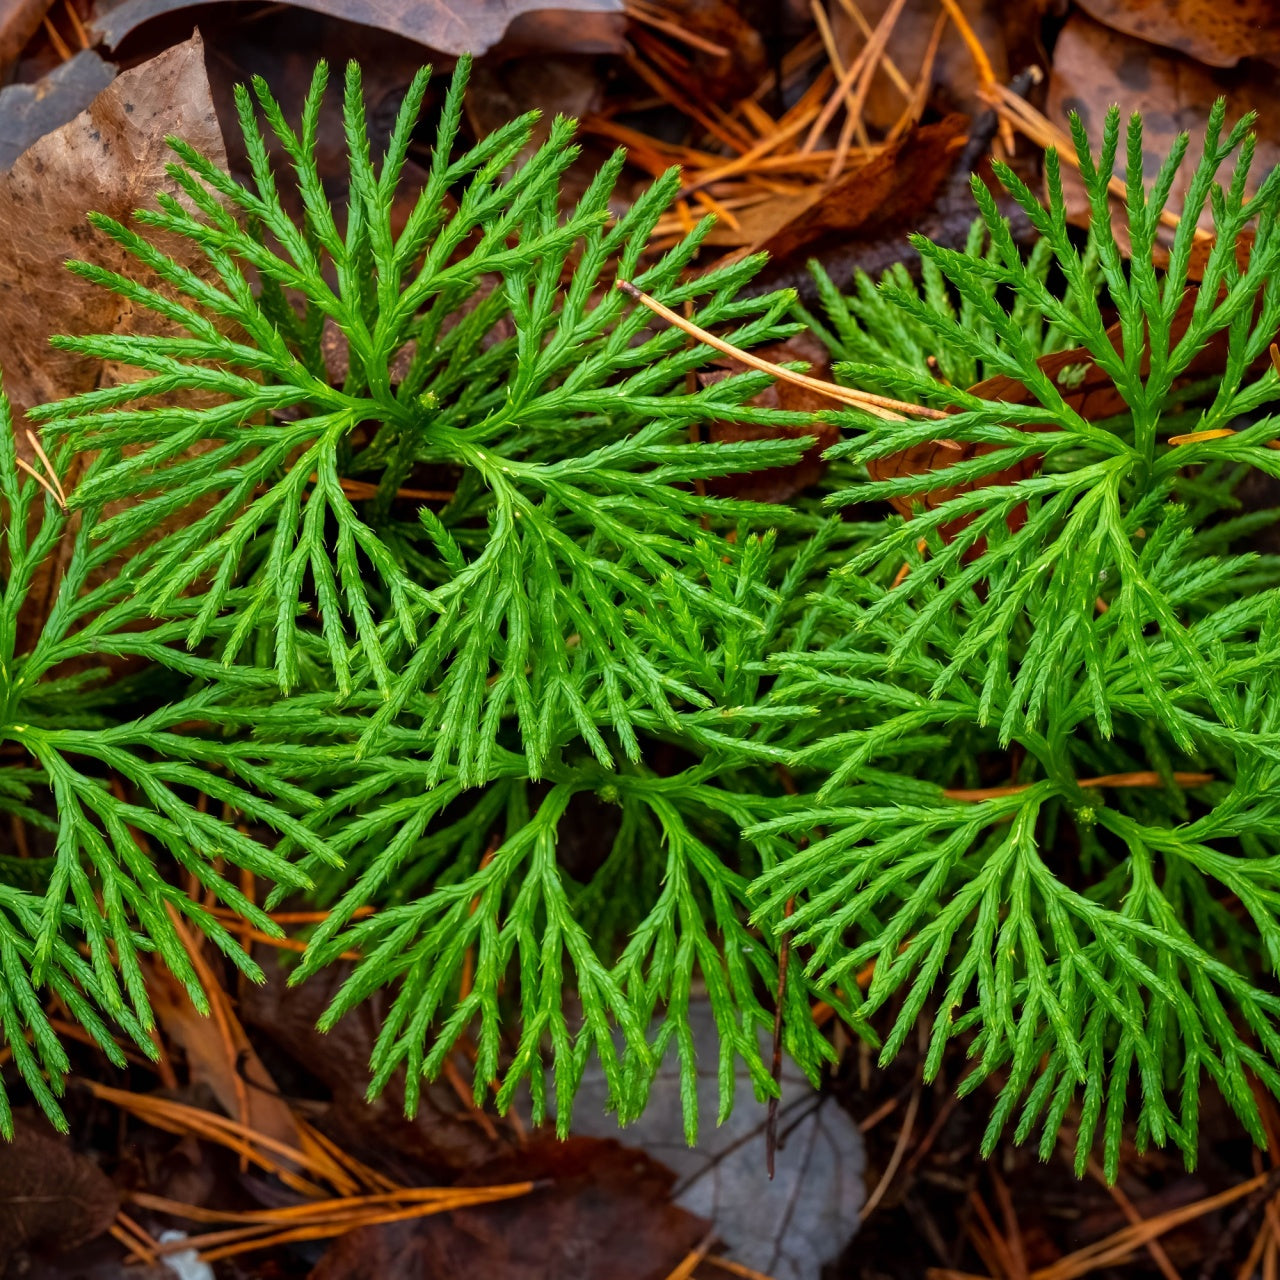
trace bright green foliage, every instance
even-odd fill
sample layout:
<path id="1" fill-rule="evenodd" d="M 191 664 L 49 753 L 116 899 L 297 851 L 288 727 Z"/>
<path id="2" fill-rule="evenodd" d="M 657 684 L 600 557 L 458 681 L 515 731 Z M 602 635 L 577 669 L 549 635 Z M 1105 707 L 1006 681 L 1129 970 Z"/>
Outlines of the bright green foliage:
<path id="1" fill-rule="evenodd" d="M 478 1041 L 477 1097 L 500 1072 L 504 1099 L 526 1077 L 543 1112 L 543 1056 L 554 1062 L 561 1124 L 587 1052 L 600 1052 L 621 1114 L 635 1113 L 670 1040 L 694 1079 L 686 1004 L 695 981 L 713 991 L 723 1034 L 726 1108 L 736 1058 L 745 1059 L 762 1095 L 773 1089 L 760 1034 L 772 1028 L 776 957 L 747 926 L 746 883 L 773 861 L 775 841 L 742 841 L 740 830 L 763 817 L 784 752 L 751 741 L 764 652 L 795 624 L 809 570 L 858 528 L 795 513 L 781 542 L 752 533 L 784 512 L 702 494 L 693 482 L 797 460 L 805 439 L 700 444 L 697 424 L 723 418 L 802 426 L 808 418 L 744 404 L 768 379 L 754 374 L 690 392 L 687 379 L 707 355 L 611 288 L 620 275 L 745 345 L 790 334 L 790 293 L 738 299 L 758 260 L 682 281 L 707 225 L 659 260 L 640 262 L 652 228 L 679 184 L 674 171 L 615 220 L 608 205 L 622 156 L 616 155 L 567 214 L 559 208 L 560 178 L 577 153 L 563 119 L 535 149 L 529 115 L 456 155 L 466 64 L 444 102 L 425 188 L 395 227 L 392 208 L 428 75 L 415 79 L 381 160 L 371 157 L 358 70 L 349 68 L 343 100 L 352 176 L 344 219 L 329 207 L 315 163 L 315 140 L 326 75 L 320 68 L 295 133 L 261 83 L 256 101 L 286 165 L 271 158 L 247 89 L 237 98 L 254 180 L 243 186 L 176 139 L 171 174 L 183 193 L 136 223 L 190 242 L 207 264 L 196 272 L 109 218 L 94 223 L 138 259 L 136 279 L 79 262 L 72 269 L 170 321 L 173 336 L 67 336 L 65 350 L 135 366 L 144 376 L 35 410 L 60 458 L 93 456 L 71 499 L 80 530 L 55 612 L 33 652 L 8 654 L 6 738 L 27 744 L 41 768 L 6 770 L 0 804 L 57 832 L 43 896 L 14 893 L 9 1040 L 39 1019 L 40 985 L 80 983 L 85 1020 L 99 1008 L 139 1036 L 149 1019 L 135 952 L 148 947 L 195 984 L 165 912 L 172 905 L 257 973 L 220 926 L 159 873 L 185 869 L 262 929 L 270 923 L 235 892 L 233 867 L 248 867 L 283 894 L 308 887 L 335 910 L 313 939 L 303 975 L 354 944 L 364 953 L 328 1021 L 379 986 L 399 989 L 373 1064 L 377 1083 L 407 1060 L 412 1103 L 424 1063 L 431 1074 L 466 1030 Z M 17 616 L 29 568 L 52 556 L 67 522 L 50 500 L 36 545 L 20 543 L 36 482 L 19 485 L 11 456 L 9 618 Z M 558 832 L 598 796 L 600 861 L 576 880 L 557 859 Z M 831 1050 L 812 1022 L 803 981 L 790 990 L 787 1045 L 813 1074 Z M 124 680 L 48 674 L 86 656 L 144 657 L 154 669 Z M 499 1047 L 514 1001 L 524 1027 L 514 1059 Z M 36 1037 L 53 1080 L 64 1068 L 55 1040 Z M 446 502 L 397 497 L 424 484 L 453 493 Z M 18 1067 L 38 1091 L 41 1067 L 24 1051 Z M 68 947 L 81 934 L 90 940 L 91 970 Z M 346 352 L 340 386 L 325 362 L 336 347 Z M 355 907 L 383 908 L 356 924 Z"/>
<path id="2" fill-rule="evenodd" d="M 985 353 L 997 336 L 990 312 L 1000 281 L 1000 242 L 990 236 L 981 217 L 972 223 L 963 254 L 977 266 L 969 291 L 953 298 L 946 273 L 932 254 L 922 254 L 918 284 L 902 262 L 883 272 L 879 287 L 861 269 L 855 270 L 853 295 L 843 295 L 819 263 L 810 263 L 824 320 L 797 305 L 794 313 L 820 338 L 840 364 L 860 363 L 866 390 L 885 391 L 884 370 L 901 370 L 965 389 L 997 372 Z M 1023 265 L 1030 288 L 1015 294 L 1007 316 L 1035 357 L 1075 345 L 1071 333 L 1040 310 L 1039 299 L 1055 261 L 1051 239 L 1037 239 Z M 1088 240 L 1076 284 L 1064 290 L 1063 305 L 1074 314 L 1094 305 L 1100 283 L 1095 240 Z M 983 346 L 955 336 L 945 321 L 953 321 L 968 334 L 977 334 Z M 901 304 L 904 293 L 910 300 L 909 306 Z"/>
<path id="3" fill-rule="evenodd" d="M 1047 208 L 1006 168 L 996 173 L 1042 237 L 1025 260 L 985 186 L 973 184 L 992 249 L 959 253 L 916 240 L 926 267 L 924 296 L 891 281 L 873 299 L 905 313 L 899 328 L 945 354 L 953 368 L 1015 377 L 1033 393 L 1031 405 L 989 403 L 921 372 L 919 361 L 844 366 L 841 373 L 956 412 L 944 422 L 847 417 L 852 435 L 832 452 L 863 464 L 941 436 L 989 450 L 934 474 L 861 484 L 831 500 L 884 498 L 973 481 L 1027 459 L 1038 459 L 1029 479 L 976 488 L 885 530 L 826 580 L 809 649 L 780 658 L 774 698 L 823 706 L 785 741 L 820 785 L 752 834 L 824 835 L 760 877 L 758 917 L 779 929 L 782 903 L 797 896 L 790 923 L 813 976 L 851 991 L 854 972 L 876 961 L 860 1016 L 895 1002 L 883 1058 L 892 1058 L 921 1017 L 929 1027 L 928 1073 L 937 1072 L 948 1040 L 964 1035 L 975 1062 L 963 1089 L 999 1084 L 987 1145 L 1013 1120 L 1019 1140 L 1042 1125 L 1047 1156 L 1068 1113 L 1077 1116 L 1081 1163 L 1101 1122 L 1113 1175 L 1127 1104 L 1138 1099 L 1138 1141 L 1175 1142 L 1194 1157 L 1200 1092 L 1211 1079 L 1262 1142 L 1249 1076 L 1280 1088 L 1280 999 L 1249 975 L 1280 964 L 1280 820 L 1275 799 L 1280 743 L 1280 595 L 1276 560 L 1231 548 L 1275 519 L 1273 511 L 1232 519 L 1235 485 L 1249 468 L 1280 475 L 1280 420 L 1258 414 L 1280 391 L 1265 350 L 1280 324 L 1279 172 L 1244 199 L 1253 141 L 1244 121 L 1224 137 L 1220 103 L 1161 271 L 1157 221 L 1188 145 L 1184 136 L 1150 188 L 1143 188 L 1141 121 L 1130 121 L 1125 177 L 1130 263 L 1113 237 L 1107 188 L 1120 138 L 1119 113 L 1109 114 L 1097 159 L 1076 123 L 1076 146 L 1094 217 L 1085 254 L 1068 233 L 1057 156 L 1047 156 Z M 1086 421 L 1035 359 L 1046 346 L 1041 317 L 1055 328 L 1054 346 L 1081 346 L 1113 382 L 1130 412 L 1105 422 Z M 1218 334 L 1227 366 L 1190 423 L 1184 404 L 1189 361 Z M 1194 226 L 1208 208 L 1217 234 L 1187 325 L 1174 326 L 1187 290 Z M 1081 780 L 1142 771 L 1159 775 L 1156 787 L 1081 786 Z M 942 790 L 1016 786 L 1024 789 L 976 801 L 948 798 Z M 1228 427 L 1237 434 L 1172 446 L 1169 434 Z M 1045 282 L 1048 253 L 1065 284 L 1065 302 Z M 1214 177 L 1233 154 L 1237 164 L 1225 190 Z M 1246 266 L 1236 252 L 1246 227 L 1254 234 Z M 1109 315 L 1119 317 L 1119 350 L 1106 334 Z M 1174 773 L 1211 775 L 1183 788 Z"/>
<path id="4" fill-rule="evenodd" d="M 706 227 L 660 259 L 643 256 L 652 227 L 679 186 L 674 173 L 614 219 L 615 157 L 570 211 L 559 200 L 573 129 L 557 120 L 536 147 L 529 117 L 457 152 L 465 63 L 444 102 L 424 190 L 410 206 L 396 198 L 427 76 L 416 79 L 381 158 L 372 156 L 356 69 L 345 80 L 350 206 L 332 210 L 315 163 L 323 67 L 294 130 L 261 83 L 237 98 L 253 175 L 244 186 L 177 141 L 173 177 L 183 192 L 137 222 L 203 251 L 204 269 L 185 268 L 131 229 L 95 220 L 139 261 L 135 279 L 81 263 L 76 271 L 168 319 L 176 336 L 74 336 L 59 345 L 144 376 L 38 409 L 57 466 L 88 456 L 68 517 L 19 472 L 8 429 L 0 466 L 8 523 L 0 807 L 49 832 L 49 857 L 3 864 L 0 1021 L 20 1072 L 50 1112 L 66 1061 L 41 1009 L 53 993 L 104 1043 L 108 1019 L 148 1046 L 141 952 L 153 949 L 196 991 L 169 913 L 180 913 L 255 974 L 221 924 L 174 886 L 184 870 L 263 930 L 271 921 L 237 893 L 237 866 L 328 908 L 294 979 L 360 953 L 322 1025 L 386 988 L 388 1011 L 372 1061 L 373 1090 L 405 1068 L 409 1106 L 465 1034 L 476 1047 L 475 1096 L 506 1105 L 521 1084 L 567 1128 L 580 1073 L 597 1056 L 621 1119 L 636 1116 L 667 1053 L 682 1065 L 689 1138 L 697 1132 L 689 999 L 705 988 L 720 1032 L 721 1115 L 740 1062 L 766 1097 L 780 947 L 792 946 L 782 1017 L 783 1046 L 815 1080 L 834 1053 L 810 1014 L 822 998 L 871 1040 L 885 1008 L 886 1060 L 923 1019 L 932 1076 L 950 1039 L 963 1036 L 976 1062 L 963 1087 L 998 1086 L 989 1144 L 1015 1116 L 1019 1137 L 1077 1119 L 1082 1160 L 1101 1122 L 1113 1166 L 1127 1102 L 1139 1099 L 1139 1140 L 1174 1141 L 1193 1157 L 1199 1090 L 1211 1079 L 1258 1134 L 1247 1072 L 1279 1091 L 1280 1001 L 1257 976 L 1280 961 L 1277 907 L 1280 615 L 1275 562 L 1234 549 L 1271 517 L 1231 515 L 1237 481 L 1252 468 L 1278 472 L 1275 371 L 1257 372 L 1280 318 L 1275 178 L 1245 203 L 1243 169 L 1225 191 L 1213 176 L 1252 141 L 1215 120 L 1164 270 L 1156 268 L 1158 221 L 1187 143 L 1145 190 L 1137 125 L 1129 134 L 1129 266 L 1111 234 L 1107 192 L 1120 126 L 1109 117 L 1100 163 L 1077 138 L 1096 217 L 1083 252 L 1068 231 L 1053 156 L 1048 209 L 1001 169 L 1041 238 L 1024 260 L 985 187 L 974 185 L 983 219 L 963 253 L 921 242 L 921 287 L 900 271 L 846 300 L 821 276 L 825 334 L 851 382 L 951 410 L 946 422 L 847 415 L 824 486 L 788 509 L 707 496 L 700 481 L 796 461 L 805 440 L 702 443 L 701 424 L 728 419 L 794 428 L 809 418 L 750 405 L 762 375 L 690 383 L 709 354 L 610 287 L 621 276 L 743 347 L 795 332 L 790 293 L 740 298 L 755 260 L 685 279 Z M 1082 418 L 1036 357 L 1078 344 L 1113 381 L 1131 412 L 1102 424 Z M 936 510 L 860 523 L 824 512 L 983 478 L 1023 461 L 1027 480 L 971 489 Z M 933 477 L 870 483 L 865 464 L 943 435 L 987 450 Z M 26 652 L 14 641 L 32 575 L 58 555 L 66 562 L 54 612 Z M 1208 207 L 1218 234 L 1188 329 L 1177 332 L 1195 221 Z M 1189 360 L 1217 333 L 1227 354 L 1222 382 L 1185 389 Z M 962 389 L 997 372 L 1026 383 L 1033 405 L 991 404 Z M 1155 786 L 1081 786 L 1083 780 L 1137 771 Z M 1172 447 L 1172 426 L 1239 433 Z M 975 801 L 943 791 L 1018 786 Z"/>

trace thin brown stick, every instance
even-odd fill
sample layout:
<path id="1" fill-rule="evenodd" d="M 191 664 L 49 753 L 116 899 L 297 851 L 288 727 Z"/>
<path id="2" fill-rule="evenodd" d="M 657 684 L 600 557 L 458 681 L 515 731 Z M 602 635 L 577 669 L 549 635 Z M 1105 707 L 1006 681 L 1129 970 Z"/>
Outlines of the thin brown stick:
<path id="1" fill-rule="evenodd" d="M 1028 1271 L 1022 1234 L 1015 1207 L 1007 1185 L 1000 1176 L 993 1164 L 989 1171 L 1005 1230 L 1004 1246 L 1009 1258 L 1009 1271 L 1011 1280 L 1027 1280 Z"/>
<path id="2" fill-rule="evenodd" d="M 941 0 L 943 8 L 954 24 L 972 59 L 979 82 L 979 93 L 999 84 L 989 57 L 972 27 L 958 0 Z M 1012 122 L 1003 116 L 999 116 L 1000 137 L 1007 153 L 1012 152 L 1014 142 Z"/>
<path id="3" fill-rule="evenodd" d="M 891 128 L 886 138 L 886 142 L 894 142 L 911 127 L 917 123 L 923 113 L 931 86 L 934 67 L 942 38 L 948 19 L 947 11 L 943 10 L 937 15 L 926 49 L 917 83 L 909 97 L 903 113 Z"/>
<path id="4" fill-rule="evenodd" d="M 1274 1230 L 1268 1221 L 1265 1219 L 1244 1262 L 1236 1273 L 1236 1280 L 1256 1280 L 1259 1264 L 1266 1248 L 1272 1239 Z"/>
<path id="5" fill-rule="evenodd" d="M 1106 1190 L 1130 1224 L 1136 1226 L 1142 1223 L 1144 1219 L 1128 1196 L 1119 1185 L 1108 1181 L 1102 1168 L 1095 1160 L 1090 1159 L 1087 1166 L 1089 1174 Z M 1146 1245 L 1147 1252 L 1165 1280 L 1182 1280 L 1159 1241 L 1152 1238 Z"/>
<path id="6" fill-rule="evenodd" d="M 864 1204 L 859 1215 L 859 1222 L 865 1222 L 884 1198 L 903 1159 L 913 1131 L 921 1096 L 921 1087 L 918 1083 L 910 1098 L 899 1135 L 889 1161 L 878 1183 Z"/>
<path id="7" fill-rule="evenodd" d="M 1016 129 L 1045 150 L 1053 148 L 1064 163 L 1078 169 L 1079 162 L 1072 139 L 1034 106 L 1007 86 L 997 81 L 980 87 L 979 93 L 992 107 Z M 1127 192 L 1124 180 L 1114 175 L 1108 185 L 1109 192 L 1121 199 L 1126 198 Z M 1180 221 L 1179 216 L 1167 208 L 1159 213 L 1159 221 L 1167 227 L 1176 228 Z M 1210 232 L 1198 227 L 1193 231 L 1193 239 L 1203 242 L 1213 238 Z"/>
<path id="8" fill-rule="evenodd" d="M 93 44 L 76 9 L 74 0 L 65 0 L 64 6 L 69 20 L 74 31 L 81 50 L 89 49 Z"/>
<path id="9" fill-rule="evenodd" d="M 810 152 L 816 149 L 819 141 L 842 104 L 849 89 L 857 83 L 870 62 L 874 73 L 874 65 L 883 49 L 893 25 L 905 4 L 905 0 L 893 0 L 866 44 L 849 65 L 814 121 L 800 148 L 800 152 Z M 876 38 L 883 30 L 883 39 Z M 860 102 L 857 113 L 861 113 Z"/>
<path id="10" fill-rule="evenodd" d="M 73 56 L 72 51 L 54 25 L 50 17 L 46 15 L 43 19 L 43 26 L 55 51 L 63 62 L 69 61 Z"/>
<path id="11" fill-rule="evenodd" d="M 711 1254 L 706 1260 L 707 1265 L 736 1276 L 742 1277 L 742 1280 L 772 1280 L 772 1278 L 756 1270 L 736 1261 Z"/>
<path id="12" fill-rule="evenodd" d="M 1026 1280 L 1025 1271 L 1021 1277 L 1017 1275 L 1013 1256 L 1008 1244 L 1003 1237 L 979 1191 L 975 1188 L 967 1199 L 974 1218 L 968 1224 L 968 1234 L 971 1242 L 985 1263 L 1003 1280 Z"/>
<path id="13" fill-rule="evenodd" d="M 112 1104 L 157 1128 L 183 1135 L 190 1134 L 225 1146 L 238 1154 L 245 1153 L 252 1162 L 278 1175 L 281 1170 L 280 1158 L 326 1178 L 332 1173 L 332 1160 L 321 1159 L 224 1116 L 154 1095 L 139 1095 L 86 1080 L 85 1085 L 97 1098 Z M 298 1179 L 298 1190 L 321 1199 L 322 1191 Z"/>
<path id="14" fill-rule="evenodd" d="M 51 482 L 56 492 L 60 504 L 64 510 L 68 507 L 67 497 L 59 478 L 56 470 L 44 449 L 39 438 L 31 429 L 27 428 L 25 433 L 35 453 L 47 471 Z"/>
<path id="15" fill-rule="evenodd" d="M 475 1187 L 408 1187 L 393 1191 L 324 1199 L 272 1209 L 218 1210 L 174 1200 L 142 1192 L 129 1192 L 128 1199 L 140 1207 L 193 1222 L 219 1224 L 280 1226 L 363 1213 L 385 1207 L 402 1207 L 408 1204 L 452 1203 L 460 1198 L 477 1203 L 513 1198 L 529 1193 L 535 1188 L 535 1182 L 528 1180 L 522 1182 Z"/>
<path id="16" fill-rule="evenodd" d="M 110 1228 L 110 1234 L 119 1242 L 129 1249 L 131 1255 L 150 1265 L 156 1265 L 160 1245 L 150 1234 L 128 1215 L 118 1210 L 115 1221 Z"/>
<path id="17" fill-rule="evenodd" d="M 834 36 L 822 0 L 811 0 L 811 12 L 816 26 L 822 39 L 827 56 L 839 85 L 844 82 L 845 67 L 835 42 Z M 846 109 L 853 115 L 858 112 L 852 87 L 845 88 Z M 864 126 L 859 120 L 859 139 L 865 147 L 870 143 Z"/>
<path id="18" fill-rule="evenodd" d="M 249 1234 L 255 1229 L 247 1229 L 242 1233 L 216 1233 L 241 1235 L 240 1239 L 213 1247 L 207 1238 L 193 1237 L 181 1244 L 188 1248 L 198 1248 L 202 1261 L 213 1262 L 244 1253 L 291 1243 L 332 1238 L 359 1228 L 403 1221 L 488 1203 L 493 1199 L 510 1197 L 479 1197 L 469 1194 L 472 1188 L 454 1188 L 452 1200 L 414 1205 L 365 1216 L 345 1218 L 334 1221 L 310 1223 L 269 1234 Z"/>
<path id="19" fill-rule="evenodd" d="M 336 1164 L 351 1174 L 356 1181 L 366 1189 L 366 1193 L 403 1192 L 407 1189 L 401 1183 L 376 1171 L 346 1151 L 304 1119 L 299 1118 L 298 1123 L 304 1150 L 310 1154 L 315 1149 L 332 1158 Z"/>
<path id="20" fill-rule="evenodd" d="M 674 326 L 709 346 L 779 380 L 803 387 L 834 400 L 860 409 L 887 420 L 901 420 L 905 415 L 934 419 L 944 419 L 949 416 L 941 411 L 841 386 L 788 370 L 734 346 L 686 320 L 627 281 L 617 280 L 616 287 Z"/>
<path id="21" fill-rule="evenodd" d="M 126 1260 L 135 1260 L 155 1264 L 156 1260 L 156 1255 L 144 1249 L 143 1245 L 129 1232 L 117 1223 L 112 1223 L 108 1229 L 108 1234 L 120 1244 L 126 1251 Z"/>
<path id="22" fill-rule="evenodd" d="M 1226 428 L 1217 428 L 1187 433 L 1169 437 L 1167 443 L 1173 446 L 1181 446 L 1230 437 L 1238 433 L 1234 429 Z M 1271 440 L 1264 443 L 1266 447 L 1276 450 L 1280 450 L 1280 440 Z"/>
<path id="23" fill-rule="evenodd" d="M 1060 1259 L 1052 1265 L 1033 1272 L 1030 1280 L 1072 1280 L 1125 1259 L 1151 1239 L 1155 1239 L 1178 1227 L 1252 1194 L 1266 1186 L 1271 1181 L 1273 1174 L 1261 1174 L 1224 1191 L 1121 1230 Z"/>
<path id="24" fill-rule="evenodd" d="M 16 462 L 17 466 L 31 476 L 40 486 L 44 488 L 64 512 L 67 510 L 66 505 L 50 482 L 42 474 L 23 458 L 17 457 Z"/>
<path id="25" fill-rule="evenodd" d="M 625 0 L 624 11 L 628 18 L 662 32 L 691 47 L 715 57 L 729 57 L 731 51 L 722 45 L 717 44 L 681 27 L 676 23 L 665 18 L 652 6 L 644 3 L 644 0 Z"/>
<path id="26" fill-rule="evenodd" d="M 873 1111 L 865 1117 L 858 1121 L 858 1130 L 865 1135 L 873 1129 L 896 1110 L 900 1104 L 901 1096 L 895 1096 L 888 1099 Z"/>
<path id="27" fill-rule="evenodd" d="M 891 81 L 905 99 L 910 99 L 912 92 L 912 88 L 892 58 L 886 53 L 880 64 Z M 873 28 L 855 0 L 839 0 L 841 7 L 857 26 L 864 40 L 871 39 Z"/>

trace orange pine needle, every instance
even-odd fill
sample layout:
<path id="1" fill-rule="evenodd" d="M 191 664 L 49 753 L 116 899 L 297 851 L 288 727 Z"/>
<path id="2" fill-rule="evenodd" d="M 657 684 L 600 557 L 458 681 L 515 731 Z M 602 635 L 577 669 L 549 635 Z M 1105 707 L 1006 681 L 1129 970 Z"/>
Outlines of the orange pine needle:
<path id="1" fill-rule="evenodd" d="M 1129 773 L 1106 775 L 1078 780 L 1077 785 L 1083 788 L 1157 788 L 1165 785 L 1165 779 L 1154 771 L 1135 771 Z M 1007 786 L 967 790 L 963 789 L 945 789 L 943 795 L 949 799 L 976 802 L 1017 794 L 1026 790 L 1033 784 L 1020 784 Z M 1194 788 L 1206 785 L 1215 780 L 1213 773 L 1175 772 L 1172 776 L 1176 785 L 1186 788 Z"/>
<path id="2" fill-rule="evenodd" d="M 888 420 L 900 420 L 907 415 L 935 419 L 945 419 L 948 415 L 940 411 L 924 406 L 907 403 L 827 382 L 788 370 L 736 347 L 686 320 L 627 281 L 618 280 L 615 286 L 674 326 L 705 344 L 779 380 L 797 385 L 836 401 L 853 406 Z"/>

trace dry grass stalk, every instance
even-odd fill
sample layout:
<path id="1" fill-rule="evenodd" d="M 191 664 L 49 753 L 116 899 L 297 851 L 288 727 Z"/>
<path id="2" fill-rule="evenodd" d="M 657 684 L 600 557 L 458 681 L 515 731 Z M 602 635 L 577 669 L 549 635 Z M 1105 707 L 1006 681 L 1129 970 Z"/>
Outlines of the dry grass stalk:
<path id="1" fill-rule="evenodd" d="M 751 368 L 766 373 L 779 380 L 791 383 L 835 401 L 855 407 L 884 419 L 897 420 L 910 416 L 944 420 L 948 415 L 932 408 L 900 401 L 828 382 L 791 371 L 738 348 L 693 324 L 640 290 L 628 281 L 618 280 L 615 286 L 674 326 L 712 348 L 732 357 Z"/>

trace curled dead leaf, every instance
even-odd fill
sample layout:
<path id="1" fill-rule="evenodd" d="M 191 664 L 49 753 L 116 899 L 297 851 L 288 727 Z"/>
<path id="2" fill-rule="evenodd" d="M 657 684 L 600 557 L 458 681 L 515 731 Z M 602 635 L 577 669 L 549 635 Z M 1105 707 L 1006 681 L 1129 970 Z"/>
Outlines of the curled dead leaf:
<path id="1" fill-rule="evenodd" d="M 889 227 L 900 235 L 902 226 L 913 224 L 927 208 L 950 175 L 966 139 L 968 120 L 955 114 L 936 123 L 915 128 L 830 185 L 815 188 L 811 194 L 799 200 L 792 194 L 780 195 L 737 213 L 737 228 L 718 223 L 708 238 L 710 243 L 737 246 L 740 257 L 765 250 L 773 262 L 784 262 L 803 253 L 821 255 L 829 244 L 873 237 Z"/>
<path id="2" fill-rule="evenodd" d="M 419 44 L 447 54 L 484 53 L 500 41 L 516 19 L 543 10 L 569 11 L 582 14 L 601 13 L 622 15 L 622 0 L 432 0 L 428 4 L 410 0 L 296 0 L 294 6 L 388 31 Z M 112 50 L 135 29 L 164 14 L 192 7 L 192 0 L 98 0 L 89 29 Z"/>

